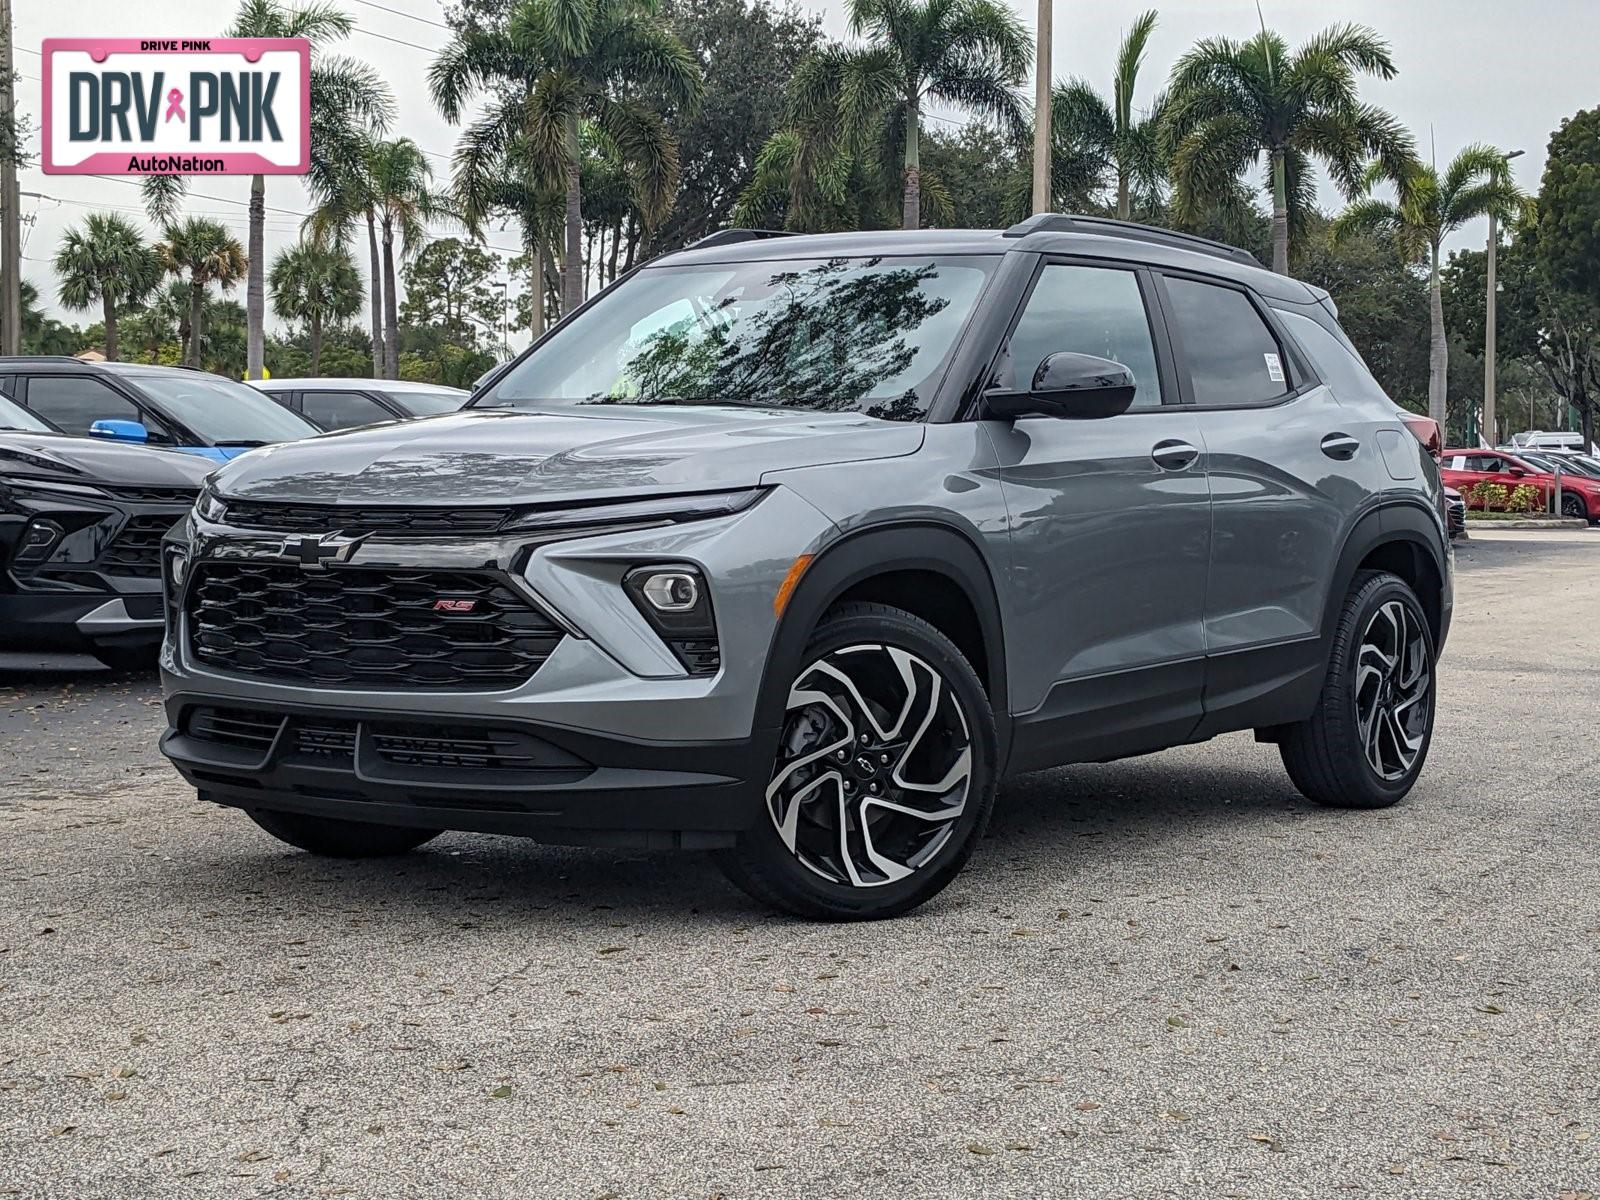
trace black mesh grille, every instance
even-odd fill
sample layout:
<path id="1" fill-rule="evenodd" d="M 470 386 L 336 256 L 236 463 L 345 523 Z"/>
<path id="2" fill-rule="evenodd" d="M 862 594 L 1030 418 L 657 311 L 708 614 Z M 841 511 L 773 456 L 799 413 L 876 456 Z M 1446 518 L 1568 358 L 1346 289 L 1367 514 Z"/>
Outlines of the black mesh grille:
<path id="1" fill-rule="evenodd" d="M 284 720 L 282 716 L 247 710 L 219 708 L 201 708 L 193 711 L 189 721 L 189 732 L 200 739 L 264 753 L 270 748 L 277 737 Z"/>
<path id="2" fill-rule="evenodd" d="M 486 573 L 340 567 L 314 573 L 289 564 L 214 561 L 198 564 L 190 585 L 187 607 L 191 652 L 201 661 L 227 671 L 289 682 L 371 687 L 500 690 L 523 684 L 551 654 L 563 635 L 556 625 L 498 578 Z"/>
<path id="3" fill-rule="evenodd" d="M 102 553 L 96 564 L 99 569 L 109 574 L 154 578 L 160 575 L 160 550 L 162 539 L 180 517 L 174 514 L 144 514 L 131 516 L 112 542 Z"/>
<path id="4" fill-rule="evenodd" d="M 114 497 L 125 501 L 147 503 L 166 503 L 192 505 L 197 497 L 197 489 L 193 487 L 141 485 L 113 485 L 100 485 L 102 489 Z"/>
<path id="5" fill-rule="evenodd" d="M 299 504 L 284 504 L 234 500 L 227 502 L 225 520 L 228 524 L 240 527 L 323 534 L 334 529 L 350 536 L 375 533 L 395 536 L 443 534 L 480 534 L 497 532 L 509 519 L 513 510 L 506 508 L 454 508 L 448 509 L 361 507 Z"/>

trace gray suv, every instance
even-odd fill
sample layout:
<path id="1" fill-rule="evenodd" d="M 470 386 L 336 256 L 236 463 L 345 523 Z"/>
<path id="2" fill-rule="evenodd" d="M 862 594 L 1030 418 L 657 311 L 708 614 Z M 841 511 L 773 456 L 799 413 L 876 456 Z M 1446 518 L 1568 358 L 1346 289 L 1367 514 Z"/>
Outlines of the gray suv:
<path id="1" fill-rule="evenodd" d="M 276 838 L 316 853 L 365 857 L 403 852 L 448 829 L 525 835 L 554 843 L 711 850 L 734 881 L 760 900 L 811 918 L 850 919 L 901 914 L 943 889 L 978 845 L 1003 777 L 1066 763 L 1116 759 L 1245 729 L 1279 746 L 1291 779 L 1314 802 L 1371 809 L 1399 801 L 1421 773 L 1433 724 L 1435 662 L 1450 623 L 1452 567 L 1438 470 L 1341 331 L 1326 293 L 1265 271 L 1241 251 L 1179 234 L 1097 219 L 1043 215 L 1002 232 L 940 231 L 798 236 L 729 230 L 635 270 L 555 327 L 457 413 L 269 448 L 222 467 L 166 547 L 165 752 L 204 798 L 240 808 Z"/>

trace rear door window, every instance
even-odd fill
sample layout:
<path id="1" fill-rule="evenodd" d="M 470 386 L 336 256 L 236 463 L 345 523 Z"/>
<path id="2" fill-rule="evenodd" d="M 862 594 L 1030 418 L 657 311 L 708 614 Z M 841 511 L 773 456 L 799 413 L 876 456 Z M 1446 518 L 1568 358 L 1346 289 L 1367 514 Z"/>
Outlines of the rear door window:
<path id="1" fill-rule="evenodd" d="M 1286 398 L 1292 390 L 1287 359 L 1275 336 L 1246 294 L 1238 289 L 1169 275 L 1165 283 L 1173 314 L 1174 332 L 1187 366 L 1196 405 L 1223 407 L 1271 404 Z"/>

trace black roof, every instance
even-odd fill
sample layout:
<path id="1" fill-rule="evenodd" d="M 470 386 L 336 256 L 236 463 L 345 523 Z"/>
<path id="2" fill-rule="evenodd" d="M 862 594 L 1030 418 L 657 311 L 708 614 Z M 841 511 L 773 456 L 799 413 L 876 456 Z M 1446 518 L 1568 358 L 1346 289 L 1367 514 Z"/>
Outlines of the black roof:
<path id="1" fill-rule="evenodd" d="M 1265 296 L 1306 304 L 1321 299 L 1322 291 L 1262 268 L 1247 251 L 1183 233 L 1099 217 L 1039 214 L 1006 230 L 885 230 L 824 234 L 789 234 L 768 230 L 723 230 L 650 265 L 878 255 L 996 255 L 1014 251 L 1065 254 L 1192 271 L 1246 284 Z"/>

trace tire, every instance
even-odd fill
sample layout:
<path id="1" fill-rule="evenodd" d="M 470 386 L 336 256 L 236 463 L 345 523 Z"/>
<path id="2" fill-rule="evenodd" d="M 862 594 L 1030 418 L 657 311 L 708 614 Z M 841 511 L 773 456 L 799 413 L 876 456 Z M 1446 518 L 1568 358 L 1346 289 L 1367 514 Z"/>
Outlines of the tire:
<path id="1" fill-rule="evenodd" d="M 108 645 L 91 647 L 91 654 L 112 671 L 124 674 L 152 672 L 157 666 L 159 647 L 155 645 L 135 646 Z"/>
<path id="2" fill-rule="evenodd" d="M 764 904 L 804 918 L 832 921 L 884 919 L 902 914 L 931 899 L 960 872 L 986 828 L 995 800 L 997 751 L 993 711 L 979 678 L 954 644 L 934 626 L 905 611 L 875 603 L 850 603 L 827 612 L 806 646 L 798 675 L 774 684 L 784 689 L 786 717 L 772 776 L 763 790 L 763 812 L 732 850 L 718 852 L 718 863 L 734 884 Z"/>
<path id="3" fill-rule="evenodd" d="M 279 840 L 308 852 L 323 856 L 348 859 L 388 857 L 405 853 L 438 836 L 441 831 L 340 820 L 269 809 L 250 809 L 246 812 L 258 826 Z"/>
<path id="4" fill-rule="evenodd" d="M 1316 709 L 1308 720 L 1285 727 L 1279 749 L 1292 783 L 1310 800 L 1329 807 L 1373 809 L 1391 806 L 1408 794 L 1423 768 L 1431 742 L 1436 704 L 1435 655 L 1432 634 L 1418 599 L 1403 579 L 1385 572 L 1365 571 L 1356 575 L 1336 627 L 1327 675 Z M 1385 659 L 1395 644 L 1401 647 L 1392 664 Z"/>
<path id="5" fill-rule="evenodd" d="M 1589 521 L 1589 516 L 1584 498 L 1581 494 L 1570 491 L 1564 491 L 1561 505 L 1562 515 L 1571 518 L 1579 518 Z"/>

